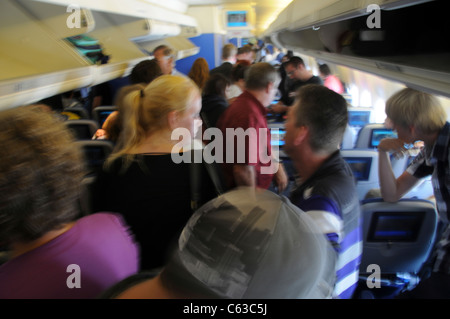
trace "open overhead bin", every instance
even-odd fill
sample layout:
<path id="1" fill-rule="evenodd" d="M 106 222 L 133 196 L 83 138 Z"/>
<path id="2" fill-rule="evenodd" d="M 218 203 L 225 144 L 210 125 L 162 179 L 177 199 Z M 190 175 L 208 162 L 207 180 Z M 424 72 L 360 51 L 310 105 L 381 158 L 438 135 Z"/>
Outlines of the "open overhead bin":
<path id="1" fill-rule="evenodd" d="M 279 15 L 277 20 L 269 27 L 265 34 L 268 40 L 281 47 L 322 60 L 378 75 L 424 91 L 449 97 L 450 91 L 450 28 L 443 1 L 412 0 L 372 0 L 368 1 L 348 0 L 311 1 L 295 0 Z"/>
<path id="2" fill-rule="evenodd" d="M 92 81 L 94 73 L 94 66 L 75 52 L 68 43 L 61 38 L 57 38 L 54 33 L 49 32 L 47 26 L 34 17 L 17 2 L 10 0 L 2 0 L 0 4 L 0 39 L 1 43 L 0 54 L 0 109 L 17 106 L 23 104 L 35 102 L 43 98 L 62 92 L 89 85 Z M 81 32 L 87 31 L 90 26 L 80 27 Z"/>
<path id="3" fill-rule="evenodd" d="M 175 52 L 175 57 L 177 60 L 199 53 L 199 48 L 192 43 L 188 38 L 197 36 L 201 33 L 197 25 L 184 25 L 153 19 L 149 19 L 113 14 L 109 13 L 108 16 L 126 35 L 129 39 L 135 43 L 140 49 L 150 55 L 156 47 L 163 44 L 167 45 L 173 48 Z"/>
<path id="4" fill-rule="evenodd" d="M 198 35 L 197 21 L 181 12 L 186 8 L 164 7 L 151 1 L 125 0 L 90 1 L 78 0 L 1 0 L 0 5 L 0 40 L 2 44 L 0 51 L 0 109 L 32 103 L 48 97 L 75 89 L 94 85 L 126 75 L 131 71 L 132 67 L 141 60 L 149 58 L 148 54 L 139 43 L 150 43 L 163 40 L 166 36 L 183 43 L 183 54 L 193 54 L 193 44 L 184 37 Z M 83 36 L 97 42 L 107 59 L 95 60 L 82 53 L 80 48 L 73 45 Z M 139 28 L 131 27 L 117 17 L 125 17 L 125 20 L 140 24 Z M 181 2 L 169 1 L 172 6 Z"/>

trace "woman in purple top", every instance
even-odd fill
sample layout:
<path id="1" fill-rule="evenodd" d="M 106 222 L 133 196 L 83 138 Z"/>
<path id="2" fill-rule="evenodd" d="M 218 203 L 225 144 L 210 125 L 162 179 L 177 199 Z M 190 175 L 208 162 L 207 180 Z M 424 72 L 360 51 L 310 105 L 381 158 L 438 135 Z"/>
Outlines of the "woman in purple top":
<path id="1" fill-rule="evenodd" d="M 0 266 L 0 298 L 32 299 L 57 298 L 94 298 L 116 282 L 138 271 L 139 256 L 137 246 L 120 215 L 108 213 L 97 213 L 78 219 L 79 214 L 77 206 L 84 172 L 81 151 L 73 145 L 72 137 L 63 124 L 50 114 L 35 106 L 30 106 L 4 111 L 0 113 L 0 203 L 0 246 L 8 252 L 8 260 Z"/>

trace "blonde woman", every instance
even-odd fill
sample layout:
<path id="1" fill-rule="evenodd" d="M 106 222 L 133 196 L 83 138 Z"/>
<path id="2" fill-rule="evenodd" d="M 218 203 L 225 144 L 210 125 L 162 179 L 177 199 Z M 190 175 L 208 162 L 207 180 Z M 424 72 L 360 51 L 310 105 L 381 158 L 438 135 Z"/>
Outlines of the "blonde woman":
<path id="1" fill-rule="evenodd" d="M 190 78 L 168 75 L 163 75 L 154 80 L 143 90 L 137 90 L 130 93 L 125 97 L 124 127 L 119 141 L 118 148 L 107 161 L 104 169 L 93 185 L 93 204 L 96 209 L 118 212 L 122 214 L 134 232 L 141 247 L 141 269 L 156 269 L 164 265 L 169 247 L 177 237 L 192 213 L 190 190 L 191 192 L 190 164 L 184 162 L 177 164 L 172 160 L 172 152 L 178 152 L 176 146 L 180 141 L 171 139 L 172 131 L 178 128 L 186 128 L 193 136 L 201 124 L 199 117 L 201 105 L 201 96 L 197 86 Z M 200 178 L 202 187 L 202 203 L 215 196 L 212 185 L 206 172 L 202 170 Z"/>

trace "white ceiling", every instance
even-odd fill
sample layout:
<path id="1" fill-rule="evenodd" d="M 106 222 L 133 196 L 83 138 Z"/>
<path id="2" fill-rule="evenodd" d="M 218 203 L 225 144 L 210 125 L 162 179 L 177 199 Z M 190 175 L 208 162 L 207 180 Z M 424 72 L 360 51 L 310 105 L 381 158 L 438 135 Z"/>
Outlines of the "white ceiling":
<path id="1" fill-rule="evenodd" d="M 292 0 L 178 0 L 181 2 L 188 4 L 189 6 L 208 5 L 236 5 L 241 4 L 252 5 L 255 9 L 256 22 L 255 29 L 258 30 L 264 30 L 275 18 Z"/>

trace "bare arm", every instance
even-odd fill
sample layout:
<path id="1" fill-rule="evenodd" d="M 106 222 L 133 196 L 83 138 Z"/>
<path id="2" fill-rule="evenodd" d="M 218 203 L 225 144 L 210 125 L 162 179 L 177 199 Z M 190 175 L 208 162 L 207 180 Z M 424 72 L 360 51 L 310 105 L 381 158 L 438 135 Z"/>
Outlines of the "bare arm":
<path id="1" fill-rule="evenodd" d="M 256 187 L 256 177 L 255 173 L 254 166 L 242 164 L 235 164 L 233 167 L 233 174 L 235 182 L 237 186 L 249 186 Z"/>
<path id="2" fill-rule="evenodd" d="M 381 141 L 378 147 L 379 159 L 379 179 L 381 194 L 384 200 L 388 202 L 393 202 L 397 201 L 413 187 L 416 185 L 419 179 L 410 174 L 406 171 L 402 173 L 402 175 L 396 178 L 393 172 L 390 160 L 389 151 L 393 152 L 399 155 L 406 151 L 401 140 L 396 139 L 386 138 Z"/>
<path id="3" fill-rule="evenodd" d="M 288 182 L 288 177 L 282 163 L 279 163 L 279 167 L 277 171 L 274 175 L 274 182 L 277 186 L 278 188 L 278 192 L 281 193 L 287 188 Z"/>

